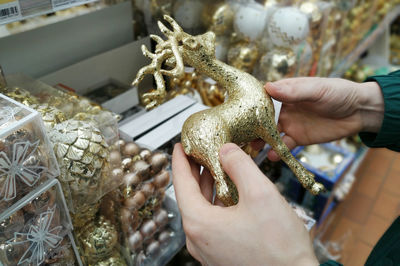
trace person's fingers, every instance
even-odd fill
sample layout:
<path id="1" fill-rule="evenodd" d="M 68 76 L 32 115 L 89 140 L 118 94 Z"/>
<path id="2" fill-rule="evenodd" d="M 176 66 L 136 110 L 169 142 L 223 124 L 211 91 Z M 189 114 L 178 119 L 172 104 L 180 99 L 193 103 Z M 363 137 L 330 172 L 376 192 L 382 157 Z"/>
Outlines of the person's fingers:
<path id="1" fill-rule="evenodd" d="M 187 237 L 186 240 L 186 247 L 191 256 L 201 263 L 201 258 L 199 254 L 198 253 L 197 249 L 191 240 Z"/>
<path id="2" fill-rule="evenodd" d="M 229 143 L 222 146 L 220 150 L 220 161 L 224 170 L 227 174 L 232 180 L 235 184 L 238 190 L 239 198 L 245 198 L 249 195 L 255 190 L 259 190 L 261 182 L 265 182 L 266 177 L 262 173 L 252 159 L 241 149 L 237 145 L 232 143 Z"/>
<path id="3" fill-rule="evenodd" d="M 288 146 L 289 150 L 290 150 L 296 147 L 297 145 L 296 141 L 291 137 L 287 135 L 286 135 L 282 137 L 283 142 Z M 269 150 L 267 155 L 269 160 L 274 161 L 278 161 L 280 160 L 280 156 L 272 149 L 270 150 Z"/>
<path id="4" fill-rule="evenodd" d="M 199 184 L 200 180 L 200 166 L 196 163 L 190 158 L 188 158 L 189 164 L 190 164 L 191 172 L 193 176 Z"/>
<path id="5" fill-rule="evenodd" d="M 265 84 L 265 88 L 270 96 L 276 100 L 281 101 L 285 103 L 293 103 L 305 101 L 315 101 L 319 99 L 323 93 L 325 86 L 314 86 L 315 82 L 315 78 L 291 78 L 289 79 L 285 79 L 274 82 L 269 82 Z"/>
<path id="6" fill-rule="evenodd" d="M 214 180 L 211 174 L 208 169 L 204 168 L 204 169 L 200 177 L 200 189 L 204 197 L 211 203 L 212 203 L 213 191 Z"/>
<path id="7" fill-rule="evenodd" d="M 173 183 L 175 190 L 176 197 L 178 205 L 181 210 L 182 216 L 198 211 L 198 207 L 204 204 L 211 205 L 203 196 L 200 189 L 200 186 L 196 179 L 193 175 L 191 166 L 184 152 L 181 143 L 175 145 L 173 153 L 172 162 L 173 179 Z"/>

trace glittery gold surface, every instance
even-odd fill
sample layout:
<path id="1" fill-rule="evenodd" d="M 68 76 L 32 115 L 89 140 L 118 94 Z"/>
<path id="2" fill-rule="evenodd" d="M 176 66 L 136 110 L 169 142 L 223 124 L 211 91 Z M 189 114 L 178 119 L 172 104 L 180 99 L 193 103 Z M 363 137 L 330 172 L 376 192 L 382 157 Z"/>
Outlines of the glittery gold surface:
<path id="1" fill-rule="evenodd" d="M 151 65 L 140 70 L 134 83 L 140 82 L 144 74 L 155 74 L 157 83 L 161 93 L 165 88 L 162 74 L 181 76 L 183 72 L 183 62 L 195 68 L 199 72 L 212 78 L 228 91 L 228 100 L 222 104 L 213 108 L 195 113 L 186 120 L 183 126 L 181 136 L 185 153 L 192 157 L 199 163 L 209 169 L 215 179 L 217 197 L 226 205 L 232 205 L 238 203 L 238 194 L 235 186 L 223 170 L 219 160 L 219 151 L 223 144 L 231 142 L 239 144 L 248 142 L 260 137 L 273 148 L 292 170 L 304 187 L 310 190 L 313 194 L 317 194 L 323 190 L 323 185 L 315 182 L 314 175 L 307 171 L 292 155 L 286 145 L 282 142 L 274 120 L 274 108 L 271 98 L 266 92 L 262 83 L 252 76 L 220 61 L 215 58 L 215 34 L 211 32 L 196 36 L 192 36 L 184 32 L 178 24 L 170 16 L 163 16 L 171 25 L 174 31 L 169 30 L 159 22 L 160 31 L 169 38 L 165 42 L 159 37 L 153 37 L 158 43 L 155 53 L 150 55 L 151 59 L 160 58 L 161 62 L 153 60 Z M 161 70 L 162 61 L 173 55 L 175 56 L 176 68 L 171 71 Z M 159 93 L 155 93 L 153 98 L 157 99 Z M 143 49 L 146 56 L 151 53 Z M 149 95 L 150 101 L 153 96 Z"/>
<path id="2" fill-rule="evenodd" d="M 112 253 L 114 248 L 118 242 L 118 234 L 115 226 L 102 216 L 99 216 L 98 219 L 87 224 L 77 232 L 77 238 L 79 242 L 81 251 L 81 255 L 85 256 L 85 262 L 90 264 L 101 261 L 109 257 Z"/>

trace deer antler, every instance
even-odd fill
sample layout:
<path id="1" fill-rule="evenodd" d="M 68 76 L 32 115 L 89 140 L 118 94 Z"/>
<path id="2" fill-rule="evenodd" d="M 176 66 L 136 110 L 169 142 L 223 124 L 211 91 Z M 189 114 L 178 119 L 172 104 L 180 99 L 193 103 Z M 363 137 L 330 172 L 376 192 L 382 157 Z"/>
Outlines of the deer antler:
<path id="1" fill-rule="evenodd" d="M 179 78 L 183 76 L 184 72 L 184 66 L 182 57 L 179 51 L 178 40 L 181 40 L 184 34 L 185 34 L 180 26 L 169 16 L 165 14 L 164 19 L 172 25 L 173 31 L 170 30 L 159 21 L 158 25 L 161 31 L 168 39 L 165 41 L 160 37 L 156 35 L 149 35 L 157 44 L 155 53 L 151 53 L 143 44 L 141 48 L 144 55 L 152 60 L 150 64 L 140 69 L 135 80 L 133 81 L 132 85 L 134 86 L 141 82 L 146 74 L 153 74 L 156 81 L 157 88 L 156 91 L 143 94 L 143 101 L 147 109 L 151 109 L 162 103 L 165 99 L 166 95 L 165 86 L 163 75 L 165 75 Z M 169 70 L 161 69 L 164 61 L 172 58 L 175 65 L 173 69 Z"/>

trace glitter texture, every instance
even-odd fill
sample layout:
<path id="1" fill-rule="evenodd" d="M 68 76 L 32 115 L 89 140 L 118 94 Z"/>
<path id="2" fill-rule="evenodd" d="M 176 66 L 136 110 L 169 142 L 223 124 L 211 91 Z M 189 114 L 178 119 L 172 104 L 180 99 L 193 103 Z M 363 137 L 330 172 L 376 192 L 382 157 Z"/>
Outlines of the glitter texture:
<path id="1" fill-rule="evenodd" d="M 173 27 L 172 31 L 159 22 L 160 31 L 169 39 L 165 41 L 157 36 L 151 36 L 157 43 L 155 54 L 142 47 L 144 54 L 152 59 L 152 63 L 140 70 L 133 84 L 137 84 L 143 78 L 144 74 L 154 74 L 158 86 L 157 91 L 146 94 L 149 109 L 160 103 L 160 95 L 165 95 L 165 87 L 162 75 L 180 77 L 184 74 L 183 63 L 187 64 L 195 68 L 199 72 L 213 79 L 228 92 L 228 99 L 221 105 L 194 114 L 185 121 L 182 129 L 181 138 L 185 153 L 193 158 L 199 163 L 209 169 L 215 180 L 217 197 L 227 206 L 233 205 L 238 202 L 238 193 L 236 187 L 223 170 L 219 160 L 219 150 L 226 143 L 232 142 L 239 144 L 249 142 L 257 138 L 261 138 L 273 148 L 295 174 L 302 185 L 314 194 L 321 192 L 324 188 L 322 184 L 315 182 L 313 174 L 309 172 L 293 157 L 288 148 L 281 140 L 274 118 L 274 108 L 271 98 L 266 92 L 262 83 L 249 74 L 239 70 L 220 61 L 215 58 L 215 34 L 211 32 L 196 36 L 185 33 L 177 23 L 169 16 L 163 17 Z M 171 70 L 161 70 L 162 63 L 172 56 L 174 56 L 175 68 Z"/>

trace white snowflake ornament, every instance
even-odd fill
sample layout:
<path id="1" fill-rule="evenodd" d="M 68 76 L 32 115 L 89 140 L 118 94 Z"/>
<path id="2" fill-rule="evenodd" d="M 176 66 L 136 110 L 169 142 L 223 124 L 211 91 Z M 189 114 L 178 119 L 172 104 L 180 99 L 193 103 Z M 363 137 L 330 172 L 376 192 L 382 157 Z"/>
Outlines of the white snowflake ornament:
<path id="1" fill-rule="evenodd" d="M 53 249 L 58 247 L 61 242 L 63 238 L 59 235 L 62 229 L 62 226 L 51 227 L 52 225 L 53 218 L 56 208 L 56 204 L 53 207 L 42 213 L 40 215 L 38 224 L 31 225 L 27 233 L 14 232 L 14 237 L 5 243 L 15 245 L 24 244 L 28 242 L 30 245 L 19 260 L 18 265 L 24 264 L 25 263 L 37 265 L 41 265 L 45 260 L 47 256 L 49 249 Z"/>
<path id="2" fill-rule="evenodd" d="M 39 141 L 32 143 L 28 141 L 23 142 L 18 142 L 13 145 L 12 158 L 8 158 L 6 152 L 0 152 L 0 179 L 6 178 L 0 190 L 0 200 L 10 201 L 16 197 L 16 178 L 31 187 L 39 180 L 42 174 L 47 169 L 46 167 L 37 165 L 35 154 L 39 144 Z"/>

